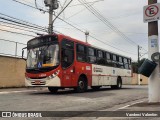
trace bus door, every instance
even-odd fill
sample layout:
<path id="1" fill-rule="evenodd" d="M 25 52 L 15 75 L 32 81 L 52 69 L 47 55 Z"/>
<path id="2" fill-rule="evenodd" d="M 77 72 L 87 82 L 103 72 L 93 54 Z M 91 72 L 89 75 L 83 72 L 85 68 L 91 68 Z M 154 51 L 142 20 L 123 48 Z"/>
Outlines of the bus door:
<path id="1" fill-rule="evenodd" d="M 70 41 L 66 39 L 64 39 L 63 41 L 62 39 L 62 43 L 61 58 L 61 63 L 63 71 L 62 74 L 62 85 L 65 86 L 71 86 L 72 84 L 72 80 L 74 79 L 74 75 L 73 75 L 75 70 L 74 67 L 74 63 L 73 65 L 74 61 L 74 42 Z"/>

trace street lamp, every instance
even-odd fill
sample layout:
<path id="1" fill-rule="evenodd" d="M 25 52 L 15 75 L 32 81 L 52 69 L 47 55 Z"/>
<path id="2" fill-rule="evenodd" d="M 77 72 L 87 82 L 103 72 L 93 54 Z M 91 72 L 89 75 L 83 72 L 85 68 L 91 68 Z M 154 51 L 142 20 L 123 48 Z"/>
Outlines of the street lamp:
<path id="1" fill-rule="evenodd" d="M 86 43 L 88 43 L 88 39 L 89 33 L 87 30 L 85 33 L 86 39 Z"/>

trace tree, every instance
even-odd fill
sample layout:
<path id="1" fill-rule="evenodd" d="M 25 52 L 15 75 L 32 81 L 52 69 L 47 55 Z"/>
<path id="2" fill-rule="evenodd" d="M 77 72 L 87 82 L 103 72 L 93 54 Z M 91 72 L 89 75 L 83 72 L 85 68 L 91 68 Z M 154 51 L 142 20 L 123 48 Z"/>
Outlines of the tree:
<path id="1" fill-rule="evenodd" d="M 132 62 L 132 69 L 133 73 L 138 73 L 138 62 Z"/>
<path id="2" fill-rule="evenodd" d="M 132 62 L 132 67 L 133 73 L 138 73 L 138 68 L 142 65 L 146 58 L 144 58 L 140 60 L 138 64 L 138 62 Z"/>

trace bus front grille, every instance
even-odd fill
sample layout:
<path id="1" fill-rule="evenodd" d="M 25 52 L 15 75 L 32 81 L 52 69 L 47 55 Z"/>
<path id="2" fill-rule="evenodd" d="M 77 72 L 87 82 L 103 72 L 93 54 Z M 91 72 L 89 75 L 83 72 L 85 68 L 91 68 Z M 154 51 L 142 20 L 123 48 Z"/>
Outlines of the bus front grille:
<path id="1" fill-rule="evenodd" d="M 46 83 L 47 82 L 43 81 L 35 80 L 37 81 L 32 81 L 31 84 L 34 85 L 45 85 Z"/>

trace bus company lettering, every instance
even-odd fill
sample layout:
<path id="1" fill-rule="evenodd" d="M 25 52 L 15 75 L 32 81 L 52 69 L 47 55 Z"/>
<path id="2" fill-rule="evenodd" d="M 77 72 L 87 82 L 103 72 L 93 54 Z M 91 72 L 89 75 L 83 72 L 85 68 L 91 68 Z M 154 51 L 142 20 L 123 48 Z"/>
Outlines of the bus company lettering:
<path id="1" fill-rule="evenodd" d="M 39 77 L 46 77 L 48 75 L 44 74 L 40 74 Z"/>
<path id="2" fill-rule="evenodd" d="M 98 68 L 94 67 L 93 71 L 94 69 L 94 72 L 103 72 L 103 69 L 102 68 Z"/>
<path id="3" fill-rule="evenodd" d="M 91 70 L 91 67 L 90 66 L 86 66 L 86 70 Z"/>

